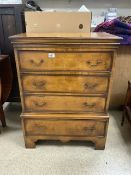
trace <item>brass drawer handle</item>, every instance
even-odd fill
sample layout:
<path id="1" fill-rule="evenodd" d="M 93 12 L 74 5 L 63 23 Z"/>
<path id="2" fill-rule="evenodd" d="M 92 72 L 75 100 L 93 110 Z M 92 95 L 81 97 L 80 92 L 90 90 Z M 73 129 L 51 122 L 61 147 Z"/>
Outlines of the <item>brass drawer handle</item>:
<path id="1" fill-rule="evenodd" d="M 90 84 L 86 83 L 84 85 L 86 90 L 87 89 L 93 89 L 98 85 L 96 84 Z"/>
<path id="2" fill-rule="evenodd" d="M 37 125 L 32 126 L 36 129 L 40 130 L 41 131 L 45 131 L 49 128 L 48 127 L 44 125 L 43 126 Z"/>
<path id="3" fill-rule="evenodd" d="M 46 102 L 35 102 L 37 101 L 34 102 L 35 106 L 42 107 L 46 105 Z"/>
<path id="4" fill-rule="evenodd" d="M 85 102 L 82 104 L 86 107 L 92 108 L 96 106 L 96 104 L 94 103 L 89 103 Z"/>
<path id="5" fill-rule="evenodd" d="M 91 61 L 86 61 L 87 64 L 93 67 L 100 65 L 102 62 L 103 61 L 97 60 L 96 63 L 92 63 Z"/>
<path id="6" fill-rule="evenodd" d="M 96 130 L 95 127 L 89 127 L 91 128 L 87 127 L 85 127 L 82 129 L 86 132 L 92 132 Z"/>
<path id="7" fill-rule="evenodd" d="M 45 86 L 46 82 L 44 81 L 35 81 L 31 84 L 34 84 L 32 85 L 39 89 L 43 88 Z"/>
<path id="8" fill-rule="evenodd" d="M 40 62 L 37 62 L 32 59 L 31 58 L 30 63 L 33 64 L 35 66 L 40 66 L 43 62 L 44 64 L 44 60 L 42 59 L 38 61 Z"/>

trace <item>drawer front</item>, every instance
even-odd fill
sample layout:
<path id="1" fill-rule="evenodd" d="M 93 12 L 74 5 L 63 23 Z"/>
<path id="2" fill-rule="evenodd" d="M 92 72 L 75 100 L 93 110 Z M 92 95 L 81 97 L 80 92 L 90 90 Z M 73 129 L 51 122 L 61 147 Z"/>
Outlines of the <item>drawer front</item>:
<path id="1" fill-rule="evenodd" d="M 54 75 L 22 75 L 22 82 L 24 91 L 29 92 L 58 92 L 77 93 L 103 93 L 107 92 L 108 84 L 108 77 L 92 76 L 82 76 L 74 75 L 76 76 L 64 75 L 60 76 Z"/>
<path id="2" fill-rule="evenodd" d="M 52 54 L 39 51 L 21 51 L 19 54 L 20 63 L 20 67 L 22 70 L 29 71 L 51 71 L 55 70 L 59 71 L 64 70 L 68 70 L 91 71 L 107 71 L 111 70 L 112 64 L 112 58 L 111 54 L 107 53 L 94 53 L 96 52 L 90 53 L 54 53 L 54 55 L 50 56 Z"/>
<path id="3" fill-rule="evenodd" d="M 78 96 L 67 96 L 61 95 L 57 96 L 53 95 L 28 95 L 24 97 L 25 99 L 25 110 L 27 111 L 46 112 L 104 112 L 105 106 L 105 98 L 101 97 L 96 97 Z"/>
<path id="4" fill-rule="evenodd" d="M 30 119 L 26 119 L 25 122 L 25 130 L 27 135 L 51 135 L 75 136 L 103 136 L 105 135 L 106 121 L 90 120 L 54 120 Z"/>

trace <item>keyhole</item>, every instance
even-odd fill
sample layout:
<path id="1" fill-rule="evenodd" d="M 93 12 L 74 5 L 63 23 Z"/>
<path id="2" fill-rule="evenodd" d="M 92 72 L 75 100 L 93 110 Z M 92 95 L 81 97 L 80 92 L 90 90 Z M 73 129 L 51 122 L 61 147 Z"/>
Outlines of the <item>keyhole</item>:
<path id="1" fill-rule="evenodd" d="M 83 29 L 83 24 L 79 24 L 79 29 Z"/>

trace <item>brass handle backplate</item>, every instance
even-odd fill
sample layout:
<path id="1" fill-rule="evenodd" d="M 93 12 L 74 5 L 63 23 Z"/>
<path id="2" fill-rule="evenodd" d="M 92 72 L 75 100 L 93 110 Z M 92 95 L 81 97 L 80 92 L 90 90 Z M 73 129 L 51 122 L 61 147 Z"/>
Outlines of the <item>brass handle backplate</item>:
<path id="1" fill-rule="evenodd" d="M 82 104 L 86 107 L 92 108 L 96 106 L 96 104 L 95 103 L 91 103 L 85 102 Z"/>
<path id="2" fill-rule="evenodd" d="M 98 85 L 96 84 L 90 84 L 86 83 L 84 85 L 86 90 L 87 89 L 93 89 Z"/>
<path id="3" fill-rule="evenodd" d="M 40 89 L 44 87 L 46 83 L 45 81 L 33 81 L 32 85 L 33 83 L 33 87 L 34 85 L 35 87 Z"/>
<path id="4" fill-rule="evenodd" d="M 82 129 L 86 132 L 92 132 L 96 130 L 95 127 L 85 127 Z"/>
<path id="5" fill-rule="evenodd" d="M 94 67 L 99 65 L 103 62 L 101 60 L 97 60 L 94 64 L 92 61 L 86 61 L 86 63 L 92 67 Z"/>
<path id="6" fill-rule="evenodd" d="M 32 58 L 30 61 L 31 65 L 32 64 L 35 66 L 39 66 L 45 62 L 43 61 L 45 60 L 41 59 L 38 61 L 35 60 L 35 62 Z"/>
<path id="7" fill-rule="evenodd" d="M 42 107 L 46 105 L 46 102 L 35 102 L 37 101 L 34 102 L 35 106 L 40 107 Z"/>

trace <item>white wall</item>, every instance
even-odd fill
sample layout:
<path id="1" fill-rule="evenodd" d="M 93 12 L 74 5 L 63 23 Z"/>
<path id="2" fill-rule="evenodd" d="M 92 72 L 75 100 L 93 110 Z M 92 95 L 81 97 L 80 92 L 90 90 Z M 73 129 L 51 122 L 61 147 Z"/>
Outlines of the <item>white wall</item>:
<path id="1" fill-rule="evenodd" d="M 102 15 L 104 11 L 105 12 L 107 8 L 111 7 L 115 7 L 118 8 L 118 14 L 121 15 L 131 15 L 131 0 L 36 0 L 37 3 L 43 8 L 53 8 L 58 9 L 73 8 L 77 9 L 83 4 L 84 4 L 92 11 L 93 15 Z"/>
<path id="2" fill-rule="evenodd" d="M 0 4 L 17 4 L 18 2 L 18 4 L 22 2 L 22 0 L 0 0 Z"/>
<path id="3" fill-rule="evenodd" d="M 110 7 L 114 7 L 118 8 L 118 15 L 131 15 L 131 0 L 33 0 L 35 1 L 42 7 L 40 8 L 46 9 L 44 8 L 53 9 L 77 9 L 83 4 L 84 4 L 92 11 L 93 15 L 103 15 L 103 14 L 106 10 L 106 9 Z M 25 0 L 0 0 L 0 3 L 21 3 L 23 1 L 27 1 Z"/>

